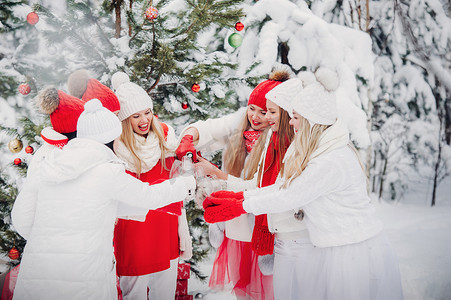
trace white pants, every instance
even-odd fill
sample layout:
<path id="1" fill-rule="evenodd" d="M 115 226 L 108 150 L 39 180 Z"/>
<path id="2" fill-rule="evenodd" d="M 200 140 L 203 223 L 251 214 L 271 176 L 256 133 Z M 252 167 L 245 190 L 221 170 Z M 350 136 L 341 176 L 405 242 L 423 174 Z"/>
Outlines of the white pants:
<path id="1" fill-rule="evenodd" d="M 138 276 L 120 276 L 119 280 L 124 300 L 173 300 L 175 296 L 177 277 L 178 258 L 170 261 L 170 268 L 159 272 Z"/>
<path id="2" fill-rule="evenodd" d="M 303 299 L 315 299 L 313 298 L 306 298 L 304 292 L 303 288 L 300 283 L 306 282 L 310 276 L 310 270 L 305 267 L 309 265 L 309 262 L 315 255 L 315 248 L 308 237 L 294 241 L 280 240 L 276 239 L 275 250 L 274 248 L 275 256 L 273 276 L 274 290 L 274 300 L 280 300 Z"/>

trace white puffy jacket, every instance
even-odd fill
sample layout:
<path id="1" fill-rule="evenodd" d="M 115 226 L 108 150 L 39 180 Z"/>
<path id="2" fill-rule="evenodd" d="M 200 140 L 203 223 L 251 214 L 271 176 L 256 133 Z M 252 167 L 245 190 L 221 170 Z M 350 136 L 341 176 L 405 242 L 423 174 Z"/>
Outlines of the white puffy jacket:
<path id="1" fill-rule="evenodd" d="M 27 241 L 22 258 L 20 271 L 14 293 L 14 300 L 35 299 L 79 299 L 106 300 L 117 299 L 116 276 L 113 248 L 113 232 L 119 203 L 150 209 L 155 209 L 177 201 L 181 201 L 188 195 L 185 180 L 173 180 L 150 186 L 125 173 L 124 165 L 109 148 L 95 141 L 84 139 L 72 139 L 63 150 L 54 149 L 42 163 L 34 176 L 28 178 L 13 207 L 12 218 L 14 227 Z"/>

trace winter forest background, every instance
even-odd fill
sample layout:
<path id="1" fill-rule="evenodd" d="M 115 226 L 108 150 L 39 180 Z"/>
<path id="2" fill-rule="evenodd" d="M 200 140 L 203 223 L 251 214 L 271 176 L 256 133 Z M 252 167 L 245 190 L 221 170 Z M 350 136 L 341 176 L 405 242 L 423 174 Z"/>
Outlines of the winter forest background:
<path id="1" fill-rule="evenodd" d="M 340 78 L 338 102 L 341 117 L 346 122 L 368 170 L 368 187 L 374 201 L 378 203 L 391 232 L 400 255 L 401 272 L 420 274 L 425 287 L 420 291 L 412 286 L 405 299 L 445 299 L 450 296 L 451 274 L 442 270 L 451 269 L 450 254 L 433 250 L 450 248 L 451 240 L 445 230 L 451 216 L 451 147 L 451 3 L 446 0 L 231 0 L 104 0 L 29 1 L 23 0 L 1 0 L 0 11 L 0 243 L 5 263 L 19 263 L 7 255 L 12 248 L 22 249 L 24 243 L 10 225 L 9 212 L 22 183 L 26 165 L 33 155 L 25 151 L 26 145 L 37 149 L 42 141 L 39 135 L 41 129 L 50 124 L 47 116 L 40 114 L 34 105 L 33 97 L 48 84 L 67 92 L 66 80 L 71 72 L 83 68 L 107 86 L 111 86 L 111 75 L 117 71 L 124 71 L 137 83 L 147 90 L 154 102 L 155 113 L 179 132 L 187 124 L 199 119 L 221 116 L 244 106 L 253 87 L 265 78 L 274 67 L 285 66 L 295 75 L 302 70 L 314 70 L 320 65 L 336 69 Z M 211 249 L 205 246 L 205 226 L 199 213 L 191 217 L 192 232 L 198 247 L 193 265 L 202 261 Z M 407 256 L 413 250 L 442 262 L 435 269 L 413 269 L 406 264 Z M 22 141 L 24 149 L 14 154 L 7 146 L 15 139 Z M 159 11 L 153 20 L 146 19 L 145 12 L 151 6 Z M 32 11 L 40 18 L 34 26 L 26 21 Z M 404 234 L 406 230 L 425 241 L 426 245 Z M 202 278 L 202 262 L 193 270 Z M 209 157 L 217 161 L 219 153 L 211 153 Z M 22 163 L 14 164 L 15 158 L 20 158 Z M 30 86 L 29 94 L 23 91 Z"/>

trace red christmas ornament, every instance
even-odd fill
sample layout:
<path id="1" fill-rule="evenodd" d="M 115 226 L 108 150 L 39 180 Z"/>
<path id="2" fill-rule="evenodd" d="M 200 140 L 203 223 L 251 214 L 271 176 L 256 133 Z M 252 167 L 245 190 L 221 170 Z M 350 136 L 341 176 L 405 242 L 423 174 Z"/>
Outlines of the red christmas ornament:
<path id="1" fill-rule="evenodd" d="M 194 84 L 193 84 L 191 88 L 193 92 L 197 92 L 196 93 L 200 91 L 200 85 L 196 83 Z"/>
<path id="2" fill-rule="evenodd" d="M 157 9 L 155 7 L 151 6 L 145 11 L 145 16 L 147 20 L 152 21 L 154 20 L 158 17 L 159 13 Z"/>
<path id="3" fill-rule="evenodd" d="M 241 22 L 237 22 L 235 25 L 235 29 L 238 31 L 242 31 L 244 28 L 244 24 Z"/>
<path id="4" fill-rule="evenodd" d="M 32 25 L 34 25 L 38 23 L 39 19 L 39 17 L 37 13 L 35 12 L 30 12 L 27 16 L 27 22 Z"/>
<path id="5" fill-rule="evenodd" d="M 182 105 L 182 109 L 186 110 L 189 106 L 187 102 L 183 102 Z"/>
<path id="6" fill-rule="evenodd" d="M 14 164 L 16 165 L 20 165 L 22 162 L 20 158 L 16 158 L 15 160 L 14 158 Z"/>
<path id="7" fill-rule="evenodd" d="M 8 257 L 13 260 L 15 260 L 19 258 L 20 254 L 18 250 L 14 247 L 10 249 L 8 253 Z"/>
<path id="8" fill-rule="evenodd" d="M 25 152 L 29 154 L 32 154 L 34 152 L 34 148 L 32 146 L 28 146 L 25 148 Z"/>
<path id="9" fill-rule="evenodd" d="M 31 87 L 26 83 L 22 83 L 24 84 L 20 84 L 18 88 L 19 93 L 21 93 L 23 95 L 28 95 L 30 93 L 31 89 Z"/>

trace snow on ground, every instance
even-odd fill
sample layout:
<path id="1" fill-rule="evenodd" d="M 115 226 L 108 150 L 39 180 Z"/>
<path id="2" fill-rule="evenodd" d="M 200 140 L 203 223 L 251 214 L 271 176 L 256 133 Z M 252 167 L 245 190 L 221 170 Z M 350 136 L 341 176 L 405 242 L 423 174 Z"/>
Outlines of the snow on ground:
<path id="1" fill-rule="evenodd" d="M 425 205 L 381 202 L 376 201 L 376 209 L 385 226 L 385 231 L 392 243 L 393 247 L 398 255 L 405 300 L 440 300 L 451 299 L 451 195 L 446 203 L 433 207 Z M 188 284 L 189 294 L 196 295 L 195 299 L 216 300 L 231 300 L 236 298 L 228 292 L 220 293 L 209 291 L 207 283 L 203 283 L 191 277 Z M 200 266 L 205 274 L 210 274 L 214 257 L 212 252 L 211 258 Z"/>

